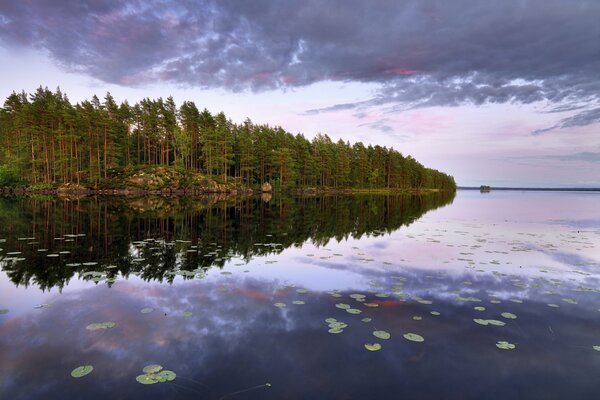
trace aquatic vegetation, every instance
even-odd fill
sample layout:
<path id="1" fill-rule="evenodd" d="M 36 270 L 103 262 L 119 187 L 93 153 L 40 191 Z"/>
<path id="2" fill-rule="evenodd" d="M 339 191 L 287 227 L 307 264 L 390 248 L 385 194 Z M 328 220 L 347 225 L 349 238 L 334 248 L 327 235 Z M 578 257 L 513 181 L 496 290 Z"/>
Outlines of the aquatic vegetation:
<path id="1" fill-rule="evenodd" d="M 114 328 L 117 324 L 113 322 L 108 321 L 110 322 L 93 323 L 86 326 L 86 329 L 91 331 L 95 331 L 97 330 Z"/>
<path id="2" fill-rule="evenodd" d="M 422 342 L 425 340 L 421 335 L 413 333 L 405 333 L 407 334 L 403 334 L 403 337 L 408 340 L 410 341 L 417 342 Z"/>
<path id="3" fill-rule="evenodd" d="M 154 310 L 153 308 L 147 307 L 142 309 L 141 308 L 141 313 L 143 314 L 147 314 L 153 312 Z"/>
<path id="4" fill-rule="evenodd" d="M 499 341 L 496 343 L 496 347 L 497 347 L 500 349 L 510 350 L 515 349 L 516 345 L 508 342 L 506 341 Z"/>
<path id="5" fill-rule="evenodd" d="M 371 344 L 369 343 L 364 344 L 364 346 L 367 350 L 372 351 L 377 351 L 381 349 L 382 347 L 379 343 L 375 343 Z"/>
<path id="6" fill-rule="evenodd" d="M 382 330 L 377 330 L 372 332 L 373 336 L 377 337 L 378 338 L 383 339 L 385 340 L 390 339 L 391 335 L 387 332 Z"/>
<path id="7" fill-rule="evenodd" d="M 85 376 L 91 373 L 94 369 L 95 368 L 91 365 L 83 365 L 85 366 L 80 366 L 76 368 L 71 371 L 71 376 L 74 378 L 80 378 Z"/>
<path id="8" fill-rule="evenodd" d="M 172 381 L 177 377 L 176 373 L 170 370 L 164 370 L 162 366 L 157 364 L 153 364 L 145 367 L 143 369 L 144 374 L 139 375 L 136 377 L 136 381 L 141 384 L 147 385 L 159 383 L 163 383 L 168 381 Z"/>

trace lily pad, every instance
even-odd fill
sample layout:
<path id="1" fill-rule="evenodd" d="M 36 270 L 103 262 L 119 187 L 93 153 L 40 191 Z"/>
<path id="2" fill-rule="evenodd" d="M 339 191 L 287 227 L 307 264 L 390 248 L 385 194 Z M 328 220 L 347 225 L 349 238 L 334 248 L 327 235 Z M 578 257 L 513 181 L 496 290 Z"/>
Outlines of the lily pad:
<path id="1" fill-rule="evenodd" d="M 151 374 L 141 374 L 143 375 L 138 375 L 135 380 L 141 384 L 142 384 L 146 385 L 158 383 L 157 375 Z"/>
<path id="2" fill-rule="evenodd" d="M 372 321 L 372 319 L 367 317 L 367 318 L 360 319 L 362 320 L 360 321 L 367 323 Z"/>
<path id="3" fill-rule="evenodd" d="M 84 366 L 80 366 L 72 370 L 71 375 L 74 378 L 80 378 L 89 374 L 93 371 L 94 367 L 90 365 L 86 365 Z"/>
<path id="4" fill-rule="evenodd" d="M 350 309 L 351 307 L 350 305 L 343 303 L 339 303 L 335 304 L 336 307 L 342 309 Z"/>
<path id="5" fill-rule="evenodd" d="M 285 303 L 284 303 L 279 302 L 277 303 L 272 304 L 276 307 L 282 308 L 287 306 L 286 305 Z"/>
<path id="6" fill-rule="evenodd" d="M 378 338 L 383 339 L 385 340 L 390 339 L 391 335 L 387 332 L 382 330 L 377 330 L 373 332 L 373 335 Z"/>
<path id="7" fill-rule="evenodd" d="M 360 299 L 364 299 L 366 296 L 362 294 L 352 294 L 350 295 L 349 296 L 349 297 L 354 299 L 356 300 Z"/>
<path id="8" fill-rule="evenodd" d="M 474 310 L 479 311 L 484 311 L 486 310 L 485 307 L 481 306 L 478 306 L 474 307 Z"/>
<path id="9" fill-rule="evenodd" d="M 593 349 L 597 351 L 600 351 L 600 345 L 596 345 L 592 347 L 594 348 Z"/>
<path id="10" fill-rule="evenodd" d="M 102 322 L 100 323 L 93 323 L 86 326 L 86 330 L 94 331 L 102 329 L 108 329 L 116 327 L 116 323 L 112 322 Z"/>
<path id="11" fill-rule="evenodd" d="M 439 313 L 441 312 L 436 311 L 431 311 L 430 314 L 436 316 L 442 315 Z"/>
<path id="12" fill-rule="evenodd" d="M 365 348 L 370 351 L 377 351 L 381 349 L 383 347 L 378 343 L 374 343 L 372 344 L 368 343 L 364 345 Z"/>
<path id="13" fill-rule="evenodd" d="M 146 307 L 145 309 L 144 307 L 141 311 L 142 314 L 147 314 L 153 312 L 154 310 L 153 308 Z"/>
<path id="14" fill-rule="evenodd" d="M 186 317 L 190 317 L 193 313 L 189 311 L 185 311 L 181 313 L 181 316 Z"/>
<path id="15" fill-rule="evenodd" d="M 561 307 L 557 304 L 550 303 L 546 305 L 549 307 L 554 308 L 558 308 Z"/>
<path id="16" fill-rule="evenodd" d="M 298 305 L 304 305 L 305 303 L 304 301 L 296 300 L 292 302 L 293 304 Z"/>
<path id="17" fill-rule="evenodd" d="M 496 347 L 497 347 L 500 349 L 511 350 L 515 348 L 517 346 L 514 344 L 510 343 L 506 341 L 499 341 L 496 343 Z"/>
<path id="18" fill-rule="evenodd" d="M 423 342 L 424 340 L 424 338 L 420 335 L 413 333 L 407 333 L 403 335 L 404 338 L 410 341 L 419 342 Z"/>
<path id="19" fill-rule="evenodd" d="M 346 309 L 346 313 L 347 312 L 351 314 L 360 314 L 362 311 L 358 309 L 349 308 L 351 309 Z"/>
<path id="20" fill-rule="evenodd" d="M 143 372 L 147 374 L 152 374 L 157 373 L 163 369 L 164 368 L 160 365 L 156 364 L 150 364 L 152 365 L 148 365 L 143 368 Z"/>
<path id="21" fill-rule="evenodd" d="M 507 319 L 517 319 L 517 316 L 514 314 L 508 312 L 505 312 L 501 313 L 501 316 Z"/>

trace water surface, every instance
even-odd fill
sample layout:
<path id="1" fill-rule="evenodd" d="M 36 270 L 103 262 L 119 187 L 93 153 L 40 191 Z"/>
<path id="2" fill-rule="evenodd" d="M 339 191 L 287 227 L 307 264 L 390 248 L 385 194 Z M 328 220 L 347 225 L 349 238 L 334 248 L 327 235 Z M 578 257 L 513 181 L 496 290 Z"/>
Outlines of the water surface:
<path id="1" fill-rule="evenodd" d="M 454 199 L 451 195 L 283 197 L 240 199 L 114 199 L 0 198 L 0 310 L 0 395 L 2 399 L 120 398 L 125 399 L 353 399 L 408 398 L 419 399 L 594 398 L 599 396 L 600 344 L 600 197 L 597 193 L 491 192 L 459 191 Z M 178 375 L 173 381 L 142 386 L 136 378 L 148 364 L 158 364 Z M 71 377 L 72 369 L 91 364 L 95 370 L 80 379 Z M 115 322 L 112 329 L 86 330 L 92 323 Z M 348 325 L 330 333 L 330 318 Z M 372 335 L 376 330 L 389 334 L 389 340 Z M 382 346 L 379 351 L 367 351 L 365 344 Z"/>

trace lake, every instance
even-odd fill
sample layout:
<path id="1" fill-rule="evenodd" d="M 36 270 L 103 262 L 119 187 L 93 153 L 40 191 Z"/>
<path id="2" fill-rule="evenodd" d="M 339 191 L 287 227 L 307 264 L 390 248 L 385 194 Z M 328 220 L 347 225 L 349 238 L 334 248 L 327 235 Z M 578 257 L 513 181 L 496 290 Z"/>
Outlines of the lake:
<path id="1" fill-rule="evenodd" d="M 600 395 L 600 193 L 493 191 L 459 191 L 455 194 L 438 193 L 396 196 L 370 195 L 228 198 L 106 198 L 0 197 L 0 399 L 385 399 L 592 399 Z"/>

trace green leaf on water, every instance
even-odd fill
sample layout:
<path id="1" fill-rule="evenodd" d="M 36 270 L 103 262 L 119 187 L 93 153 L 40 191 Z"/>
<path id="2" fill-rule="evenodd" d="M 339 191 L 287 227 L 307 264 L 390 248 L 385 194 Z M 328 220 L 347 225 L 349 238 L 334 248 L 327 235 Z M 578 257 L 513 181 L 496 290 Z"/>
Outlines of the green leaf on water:
<path id="1" fill-rule="evenodd" d="M 335 307 L 342 309 L 350 309 L 351 307 L 350 305 L 343 303 L 339 303 L 335 304 Z"/>
<path id="2" fill-rule="evenodd" d="M 439 316 L 440 314 L 440 312 L 436 311 L 431 311 L 430 314 L 435 316 Z"/>
<path id="3" fill-rule="evenodd" d="M 563 298 L 562 301 L 567 303 L 570 304 L 578 304 L 578 303 L 575 299 L 569 298 Z"/>
<path id="4" fill-rule="evenodd" d="M 154 384 L 158 382 L 157 376 L 153 374 L 141 374 L 143 375 L 139 375 L 136 377 L 136 381 L 140 383 L 145 385 Z"/>
<path id="5" fill-rule="evenodd" d="M 116 323 L 112 322 L 103 322 L 101 323 L 93 323 L 86 326 L 86 330 L 94 331 L 102 329 L 108 329 L 116 327 Z"/>
<path id="6" fill-rule="evenodd" d="M 285 303 L 284 303 L 279 302 L 272 304 L 276 307 L 282 308 L 287 306 L 286 305 Z"/>
<path id="7" fill-rule="evenodd" d="M 190 317 L 193 313 L 189 311 L 185 311 L 181 313 L 181 316 L 186 317 Z"/>
<path id="8" fill-rule="evenodd" d="M 375 343 L 371 344 L 368 343 L 364 345 L 365 348 L 370 351 L 377 351 L 381 349 L 382 347 L 379 343 Z"/>
<path id="9" fill-rule="evenodd" d="M 357 300 L 360 299 L 364 299 L 366 296 L 362 294 L 350 294 L 349 297 Z"/>
<path id="10" fill-rule="evenodd" d="M 173 381 L 176 377 L 176 373 L 170 370 L 162 370 L 158 375 L 162 378 L 163 378 L 167 381 Z"/>
<path id="11" fill-rule="evenodd" d="M 143 372 L 147 374 L 152 374 L 157 373 L 163 369 L 164 368 L 160 365 L 156 364 L 150 364 L 152 365 L 148 365 L 143 368 Z"/>
<path id="12" fill-rule="evenodd" d="M 360 321 L 367 323 L 372 321 L 372 319 L 367 317 L 367 318 L 360 319 L 362 320 Z"/>
<path id="13" fill-rule="evenodd" d="M 600 345 L 596 345 L 592 347 L 594 348 L 593 349 L 597 351 L 600 351 Z"/>
<path id="14" fill-rule="evenodd" d="M 328 324 L 337 322 L 337 319 L 333 318 L 329 318 L 325 319 L 325 322 L 329 323 Z"/>
<path id="15" fill-rule="evenodd" d="M 382 330 L 377 330 L 372 333 L 375 337 L 386 340 L 389 339 L 390 339 L 391 335 L 387 332 Z"/>
<path id="16" fill-rule="evenodd" d="M 485 307 L 481 306 L 478 306 L 474 307 L 474 310 L 479 311 L 484 311 L 486 310 Z"/>
<path id="17" fill-rule="evenodd" d="M 90 365 L 86 365 L 84 366 L 80 366 L 72 370 L 71 375 L 74 378 L 80 378 L 89 374 L 93 371 L 94 367 Z"/>
<path id="18" fill-rule="evenodd" d="M 153 308 L 146 307 L 145 309 L 144 307 L 141 311 L 142 314 L 147 314 L 153 312 L 154 310 Z"/>
<path id="19" fill-rule="evenodd" d="M 498 326 L 504 326 L 506 323 L 502 321 L 490 319 L 486 321 L 491 325 Z"/>
<path id="20" fill-rule="evenodd" d="M 416 321 L 418 321 L 422 320 L 422 316 L 413 316 L 412 319 Z"/>
<path id="21" fill-rule="evenodd" d="M 346 309 L 346 313 L 347 312 L 351 314 L 360 314 L 362 311 L 358 309 L 348 308 L 350 309 Z"/>
<path id="22" fill-rule="evenodd" d="M 404 338 L 410 341 L 419 342 L 423 342 L 424 340 L 424 338 L 420 335 L 413 333 L 407 333 L 403 335 Z"/>
<path id="23" fill-rule="evenodd" d="M 339 328 L 332 328 L 327 331 L 332 334 L 337 334 L 343 332 L 343 329 Z"/>
<path id="24" fill-rule="evenodd" d="M 508 312 L 505 312 L 501 313 L 501 316 L 507 319 L 517 319 L 517 316 L 514 314 Z"/>
<path id="25" fill-rule="evenodd" d="M 489 324 L 487 320 L 483 319 L 473 319 L 474 322 L 481 325 L 487 325 Z"/>
<path id="26" fill-rule="evenodd" d="M 557 308 L 561 307 L 557 304 L 550 303 L 546 305 L 553 308 Z"/>
<path id="27" fill-rule="evenodd" d="M 496 343 L 496 347 L 497 347 L 500 349 L 511 350 L 515 348 L 517 346 L 514 344 L 510 343 L 506 341 L 499 341 Z"/>
<path id="28" fill-rule="evenodd" d="M 304 301 L 296 300 L 292 302 L 293 304 L 298 305 L 304 305 L 305 303 Z"/>

